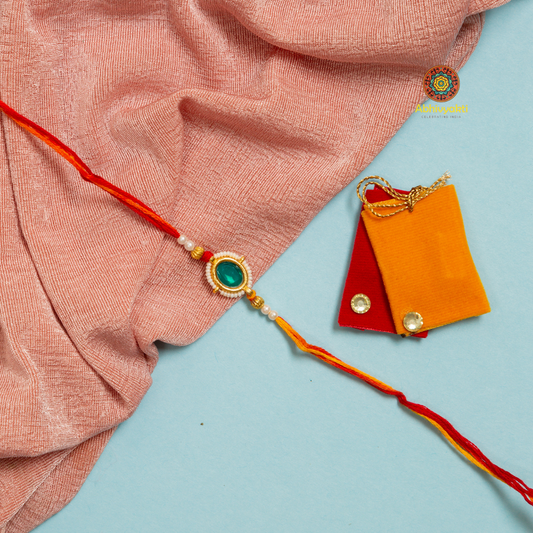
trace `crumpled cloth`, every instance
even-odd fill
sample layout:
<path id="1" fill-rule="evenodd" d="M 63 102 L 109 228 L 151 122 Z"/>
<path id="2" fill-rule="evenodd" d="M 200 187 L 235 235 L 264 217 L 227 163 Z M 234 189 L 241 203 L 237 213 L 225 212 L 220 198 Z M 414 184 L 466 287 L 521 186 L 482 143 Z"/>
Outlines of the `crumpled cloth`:
<path id="1" fill-rule="evenodd" d="M 307 0 L 160 0 L 152 2 L 129 0 L 4 0 L 0 6 L 1 99 L 72 147 L 95 172 L 144 201 L 189 238 L 213 251 L 234 250 L 246 256 L 257 280 L 327 202 L 366 167 L 423 99 L 422 75 L 435 64 L 446 64 L 459 70 L 478 43 L 483 23 L 483 11 L 503 4 L 506 0 L 383 0 Z M 157 358 L 156 339 L 181 346 L 195 341 L 233 302 L 213 295 L 203 276 L 204 264 L 192 261 L 183 248 L 99 189 L 86 182 L 52 150 L 3 116 L 1 120 L 0 175 L 0 532 L 27 532 L 63 507 L 75 495 L 117 425 L 132 414 L 148 388 Z"/>

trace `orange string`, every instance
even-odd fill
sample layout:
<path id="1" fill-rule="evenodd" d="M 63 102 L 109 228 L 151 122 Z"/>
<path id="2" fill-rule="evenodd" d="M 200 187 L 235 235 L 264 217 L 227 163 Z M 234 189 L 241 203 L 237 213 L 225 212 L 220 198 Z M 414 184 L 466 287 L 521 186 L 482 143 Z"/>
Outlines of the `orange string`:
<path id="1" fill-rule="evenodd" d="M 178 231 L 150 208 L 139 200 L 125 191 L 115 186 L 103 178 L 94 174 L 75 152 L 46 130 L 25 117 L 14 110 L 2 101 L 0 101 L 0 109 L 23 128 L 46 143 L 50 147 L 74 166 L 79 172 L 83 179 L 96 185 L 113 196 L 121 202 L 160 229 L 173 237 L 178 238 L 180 235 Z"/>
<path id="2" fill-rule="evenodd" d="M 492 476 L 508 485 L 521 494 L 528 504 L 533 505 L 533 490 L 517 477 L 494 464 L 472 443 L 462 435 L 445 419 L 425 406 L 408 401 L 404 394 L 370 375 L 349 365 L 320 347 L 310 344 L 300 335 L 282 318 L 278 316 L 276 323 L 293 341 L 301 350 L 314 355 L 326 363 L 352 375 L 365 382 L 376 389 L 386 394 L 395 396 L 399 402 L 416 414 L 424 418 L 437 428 L 454 448 L 475 465 Z"/>

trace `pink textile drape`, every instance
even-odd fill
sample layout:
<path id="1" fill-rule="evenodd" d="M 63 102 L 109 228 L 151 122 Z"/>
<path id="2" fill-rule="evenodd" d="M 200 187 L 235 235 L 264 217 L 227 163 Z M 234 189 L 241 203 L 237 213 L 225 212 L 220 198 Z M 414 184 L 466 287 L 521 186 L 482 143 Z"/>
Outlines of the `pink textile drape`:
<path id="1" fill-rule="evenodd" d="M 191 239 L 214 250 L 235 250 L 247 256 L 256 280 L 299 234 L 322 207 L 368 165 L 423 99 L 421 79 L 425 71 L 438 63 L 460 68 L 472 53 L 482 31 L 483 11 L 504 4 L 505 0 L 445 0 L 437 3 L 418 0 L 354 1 L 168 0 L 99 2 L 91 0 L 4 0 L 1 5 L 1 99 L 72 147 L 95 172 L 144 201 Z M 182 346 L 200 337 L 233 302 L 211 294 L 203 276 L 203 265 L 191 260 L 179 245 L 92 185 L 82 181 L 75 169 L 4 116 L 1 120 L 0 177 L 0 532 L 25 533 L 62 508 L 75 495 L 117 425 L 132 414 L 151 383 L 150 374 L 157 360 L 156 339 Z"/>

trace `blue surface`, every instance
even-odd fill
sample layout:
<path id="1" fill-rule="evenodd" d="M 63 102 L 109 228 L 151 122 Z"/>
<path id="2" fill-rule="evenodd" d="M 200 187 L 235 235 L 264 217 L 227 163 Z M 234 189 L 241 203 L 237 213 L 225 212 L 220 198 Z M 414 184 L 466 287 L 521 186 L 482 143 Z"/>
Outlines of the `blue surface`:
<path id="1" fill-rule="evenodd" d="M 516 492 L 484 474 L 460 457 L 431 426 L 402 408 L 393 400 L 297 351 L 278 328 L 244 303 L 236 304 L 203 338 L 187 348 L 162 347 L 153 386 L 133 417 L 120 426 L 73 503 L 35 530 L 39 533 L 190 532 L 272 533 L 417 532 L 533 532 L 533 511 Z M 531 344 L 533 288 L 531 279 L 533 203 L 533 89 L 532 52 L 533 1 L 518 0 L 488 13 L 480 44 L 460 74 L 461 89 L 453 104 L 468 105 L 468 114 L 459 119 L 425 119 L 415 113 L 364 173 L 393 177 L 395 186 L 406 189 L 417 183 L 428 184 L 449 169 L 459 196 L 470 248 L 493 309 L 490 314 L 434 330 L 426 340 L 402 339 L 384 334 L 364 333 L 338 327 L 337 315 L 359 210 L 354 183 L 335 198 L 257 284 L 255 288 L 310 341 L 405 392 L 410 400 L 423 403 L 447 418 L 495 462 L 533 485 L 531 404 L 533 368 Z"/>

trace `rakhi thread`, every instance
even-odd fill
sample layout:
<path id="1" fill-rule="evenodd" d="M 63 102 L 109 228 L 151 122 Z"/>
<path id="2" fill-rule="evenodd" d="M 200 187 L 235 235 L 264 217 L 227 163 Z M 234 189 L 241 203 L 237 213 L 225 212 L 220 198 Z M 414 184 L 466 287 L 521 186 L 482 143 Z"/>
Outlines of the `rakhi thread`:
<path id="1" fill-rule="evenodd" d="M 408 401 L 404 393 L 393 388 L 368 374 L 349 365 L 320 347 L 308 344 L 306 340 L 300 335 L 282 318 L 278 317 L 276 322 L 280 326 L 302 351 L 312 354 L 328 364 L 360 379 L 379 391 L 396 397 L 399 403 L 418 415 L 427 420 L 441 432 L 457 451 L 478 467 L 513 488 L 523 496 L 527 503 L 533 506 L 533 489 L 529 488 L 521 479 L 494 464 L 480 451 L 478 447 L 458 432 L 451 423 L 425 406 Z"/>
<path id="2" fill-rule="evenodd" d="M 125 191 L 115 186 L 103 178 L 94 174 L 75 152 L 54 136 L 43 128 L 17 112 L 0 100 L 0 107 L 4 113 L 10 117 L 16 123 L 40 139 L 44 142 L 69 162 L 77 169 L 84 180 L 93 183 L 128 207 L 158 228 L 176 239 L 180 238 L 180 233 L 172 226 L 145 204 Z M 201 257 L 205 262 L 209 261 L 211 252 L 206 252 L 206 258 Z"/>
<path id="3" fill-rule="evenodd" d="M 407 194 L 399 192 L 393 188 L 388 181 L 379 176 L 370 176 L 362 179 L 357 186 L 357 195 L 361 201 L 371 213 L 377 217 L 384 218 L 388 218 L 406 210 L 412 212 L 416 203 L 425 198 L 440 188 L 446 185 L 447 180 L 451 178 L 450 174 L 446 172 L 429 187 L 417 186 L 411 189 Z M 371 184 L 383 190 L 396 201 L 395 202 L 385 201 L 370 203 L 366 197 L 366 190 Z M 383 213 L 379 210 L 389 210 L 394 209 L 396 211 Z"/>
<path id="4" fill-rule="evenodd" d="M 450 422 L 423 405 L 410 402 L 403 393 L 368 374 L 349 365 L 320 347 L 310 344 L 291 327 L 289 323 L 268 308 L 270 312 L 269 318 L 277 324 L 302 351 L 313 355 L 322 361 L 363 381 L 372 387 L 385 394 L 396 397 L 399 403 L 435 426 L 454 448 L 476 466 L 520 493 L 526 502 L 533 506 L 533 489 L 529 487 L 519 478 L 490 461 L 479 449 L 476 445 L 459 433 Z M 54 136 L 33 122 L 18 113 L 0 100 L 0 108 L 19 125 L 42 140 L 74 166 L 80 173 L 83 179 L 95 184 L 164 232 L 178 239 L 184 239 L 177 230 L 141 201 L 92 172 L 76 153 Z M 430 187 L 416 187 L 407 195 L 394 191 L 388 182 L 382 178 L 373 175 L 358 184 L 357 191 L 359 198 L 373 213 L 375 208 L 397 208 L 396 212 L 385 214 L 374 214 L 381 217 L 388 217 L 407 209 L 412 210 L 416 203 L 444 185 L 450 176 L 446 173 Z M 379 186 L 399 202 L 390 206 L 384 206 L 368 202 L 365 196 L 366 188 L 372 184 Z M 251 288 L 246 287 L 245 294 L 254 307 L 264 312 L 266 307 L 262 298 Z M 193 258 L 202 260 L 207 263 L 212 262 L 214 254 L 196 246 L 191 252 Z M 365 183 L 360 196 L 360 186 Z"/>

